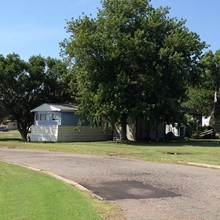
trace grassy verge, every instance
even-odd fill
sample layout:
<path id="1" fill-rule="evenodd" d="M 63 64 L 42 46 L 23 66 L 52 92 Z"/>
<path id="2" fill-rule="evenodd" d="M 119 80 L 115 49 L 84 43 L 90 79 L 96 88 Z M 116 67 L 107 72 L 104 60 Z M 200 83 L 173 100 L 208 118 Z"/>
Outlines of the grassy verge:
<path id="1" fill-rule="evenodd" d="M 61 219 L 70 220 L 74 219 L 79 220 L 85 220 L 89 219 L 93 220 L 106 219 L 116 219 L 114 216 L 118 215 L 119 213 L 116 207 L 109 203 L 100 201 L 90 197 L 87 193 L 82 192 L 47 175 L 32 171 L 28 169 L 13 165 L 0 162 L 0 220 L 28 220 L 30 219 L 35 220 L 42 219 L 40 220 L 48 219 L 59 220 Z"/>
<path id="2" fill-rule="evenodd" d="M 20 140 L 18 133 L 14 132 L 9 132 L 5 133 L 0 133 L 0 147 L 27 149 L 47 150 L 52 151 L 58 151 L 74 153 L 85 154 L 116 156 L 152 161 L 162 162 L 169 163 L 188 163 L 186 162 L 202 163 L 214 165 L 220 165 L 220 140 L 194 140 L 182 142 L 151 143 L 144 142 L 142 143 L 127 142 L 125 143 L 101 142 L 83 142 L 61 143 L 40 143 L 24 142 Z"/>

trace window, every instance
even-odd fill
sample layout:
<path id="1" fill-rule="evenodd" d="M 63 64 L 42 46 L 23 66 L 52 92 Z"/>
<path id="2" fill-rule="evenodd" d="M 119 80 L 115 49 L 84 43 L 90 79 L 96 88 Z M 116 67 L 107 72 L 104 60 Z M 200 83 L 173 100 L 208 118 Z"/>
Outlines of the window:
<path id="1" fill-rule="evenodd" d="M 49 121 L 50 119 L 50 114 L 46 114 L 46 121 Z"/>
<path id="2" fill-rule="evenodd" d="M 46 122 L 53 121 L 59 121 L 60 119 L 60 115 L 57 113 L 52 113 L 54 114 L 47 112 L 49 113 L 44 112 L 46 113 L 37 113 L 35 116 L 35 120 L 38 121 L 48 121 Z"/>
<path id="3" fill-rule="evenodd" d="M 46 114 L 40 114 L 40 121 L 45 121 L 46 119 Z"/>
<path id="4" fill-rule="evenodd" d="M 36 114 L 35 119 L 37 122 L 39 119 L 39 114 Z"/>
<path id="5" fill-rule="evenodd" d="M 59 120 L 59 114 L 52 114 L 52 120 L 54 121 L 55 120 Z"/>

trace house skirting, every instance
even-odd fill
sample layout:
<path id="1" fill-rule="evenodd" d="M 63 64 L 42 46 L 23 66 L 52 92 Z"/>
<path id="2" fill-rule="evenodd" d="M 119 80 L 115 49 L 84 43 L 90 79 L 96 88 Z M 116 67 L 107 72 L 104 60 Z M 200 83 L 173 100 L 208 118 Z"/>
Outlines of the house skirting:
<path id="1" fill-rule="evenodd" d="M 30 140 L 34 142 L 66 142 L 87 141 L 97 141 L 108 140 L 112 140 L 112 130 L 110 129 L 104 132 L 102 128 L 103 127 L 92 128 L 88 126 L 83 126 L 79 127 L 75 126 L 67 126 L 51 125 L 45 126 L 33 125 L 32 127 L 32 131 L 31 135 Z"/>

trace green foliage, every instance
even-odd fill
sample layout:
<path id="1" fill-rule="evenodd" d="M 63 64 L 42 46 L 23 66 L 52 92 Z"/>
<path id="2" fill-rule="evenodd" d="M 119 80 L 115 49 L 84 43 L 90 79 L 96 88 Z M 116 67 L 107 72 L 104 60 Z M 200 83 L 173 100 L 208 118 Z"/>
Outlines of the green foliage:
<path id="1" fill-rule="evenodd" d="M 168 16 L 169 8 L 154 8 L 150 5 L 148 0 L 103 0 L 102 8 L 98 13 L 96 18 L 92 18 L 84 16 L 74 20 L 70 20 L 67 24 L 67 31 L 71 34 L 70 38 L 64 41 L 62 45 L 63 50 L 69 60 L 72 61 L 75 76 L 74 79 L 77 83 L 78 99 L 80 103 L 79 110 L 84 114 L 95 124 L 104 118 L 111 123 L 121 123 L 122 128 L 128 117 L 134 118 L 144 118 L 147 120 L 166 121 L 168 122 L 175 121 L 179 114 L 180 103 L 186 98 L 186 90 L 190 82 L 194 79 L 198 60 L 205 45 L 196 33 L 191 32 L 184 26 L 185 22 Z"/>
<path id="2" fill-rule="evenodd" d="M 183 103 L 183 105 L 189 108 L 195 112 L 201 113 L 201 114 L 205 116 L 209 116 L 211 114 L 213 107 L 213 101 L 214 99 L 213 94 L 214 94 L 212 90 L 203 88 L 201 87 L 193 87 L 195 88 L 189 87 L 188 94 L 188 96 L 189 98 L 187 102 Z"/>
<path id="3" fill-rule="evenodd" d="M 211 50 L 206 53 L 205 54 L 201 60 L 201 65 L 203 68 L 202 79 L 203 77 L 203 86 L 214 91 L 219 92 L 220 82 L 220 50 L 217 50 L 214 54 Z M 214 95 L 214 92 L 213 93 Z"/>
<path id="4" fill-rule="evenodd" d="M 191 138 L 198 138 L 199 133 L 201 133 L 201 128 L 198 122 L 198 119 L 193 117 L 192 115 L 185 114 L 186 127 L 185 136 Z"/>
<path id="5" fill-rule="evenodd" d="M 219 50 L 214 53 L 211 51 L 206 52 L 203 56 L 199 63 L 200 67 L 198 81 L 197 80 L 197 85 L 193 87 L 189 87 L 188 94 L 189 100 L 184 104 L 188 107 L 192 109 L 197 112 L 199 112 L 206 116 L 210 116 L 214 106 L 214 96 L 215 92 L 219 95 L 220 81 L 220 50 Z"/>
<path id="6" fill-rule="evenodd" d="M 15 54 L 10 54 L 6 57 L 0 56 L 0 110 L 1 114 L 0 117 L 4 117 L 6 116 L 17 121 L 19 130 L 23 139 L 26 139 L 28 129 L 33 122 L 33 117 L 30 110 L 45 102 L 61 102 L 69 99 L 69 91 L 65 88 L 67 87 L 66 76 L 67 70 L 66 66 L 62 61 L 48 57 L 47 59 L 40 56 L 32 56 L 27 62 L 20 59 L 19 55 Z"/>

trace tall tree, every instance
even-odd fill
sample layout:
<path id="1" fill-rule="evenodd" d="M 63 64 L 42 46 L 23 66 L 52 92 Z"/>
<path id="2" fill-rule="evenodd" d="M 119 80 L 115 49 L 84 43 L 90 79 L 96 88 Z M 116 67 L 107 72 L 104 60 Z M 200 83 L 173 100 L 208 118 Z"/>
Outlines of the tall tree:
<path id="1" fill-rule="evenodd" d="M 169 8 L 153 8 L 150 4 L 148 0 L 104 0 L 96 18 L 92 18 L 84 16 L 75 20 L 70 20 L 67 24 L 67 31 L 71 34 L 70 38 L 64 41 L 62 45 L 63 49 L 68 59 L 73 61 L 78 89 L 78 99 L 80 103 L 80 109 L 94 124 L 99 123 L 102 118 L 106 118 L 111 124 L 120 123 L 122 129 L 121 138 L 126 139 L 126 122 L 128 117 L 135 118 L 141 117 L 150 120 L 153 118 L 158 122 L 163 120 L 168 121 L 173 120 L 173 115 L 178 112 L 179 104 L 185 97 L 188 84 L 192 78 L 197 65 L 198 60 L 205 45 L 196 33 L 190 32 L 185 26 L 185 22 L 177 19 L 168 17 Z"/>
<path id="2" fill-rule="evenodd" d="M 29 128 L 33 122 L 33 116 L 30 112 L 30 110 L 36 107 L 44 102 L 65 101 L 69 98 L 68 91 L 65 87 L 65 77 L 67 70 L 66 65 L 61 61 L 56 59 L 50 58 L 46 59 L 40 56 L 33 56 L 26 62 L 20 59 L 19 55 L 15 54 L 10 54 L 6 57 L 0 55 L 0 111 L 5 114 L 1 114 L 10 117 L 17 121 L 19 131 L 23 139 L 27 139 L 27 133 Z"/>

